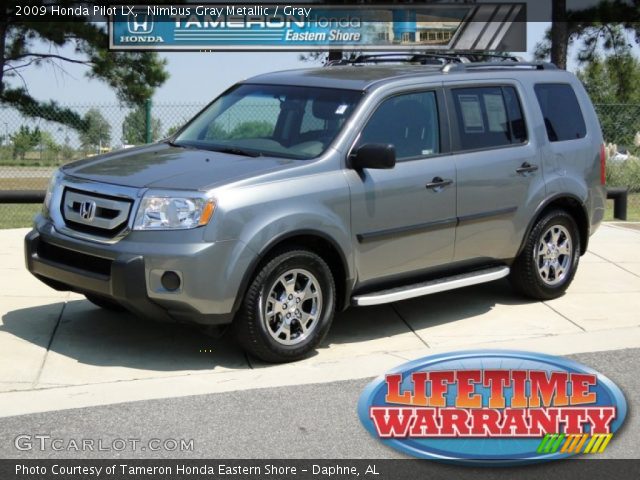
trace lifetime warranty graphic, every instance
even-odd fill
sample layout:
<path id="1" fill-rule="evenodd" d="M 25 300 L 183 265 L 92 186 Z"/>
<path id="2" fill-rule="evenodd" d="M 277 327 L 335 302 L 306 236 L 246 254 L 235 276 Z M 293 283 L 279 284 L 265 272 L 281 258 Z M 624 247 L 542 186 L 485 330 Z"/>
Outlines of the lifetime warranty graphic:
<path id="1" fill-rule="evenodd" d="M 312 5 L 227 5 L 136 6 L 133 10 L 117 10 L 112 16 L 109 24 L 110 48 L 116 50 L 306 50 L 325 50 L 339 48 L 346 50 L 388 50 L 413 48 L 512 51 L 526 51 L 526 5 L 521 3 L 498 4 L 369 6 L 365 9 L 352 6 Z"/>
<path id="2" fill-rule="evenodd" d="M 361 397 L 358 408 L 361 421 L 374 437 L 379 438 L 392 447 L 414 456 L 467 463 L 509 464 L 562 458 L 580 453 L 603 453 L 624 420 L 627 408 L 623 393 L 610 380 L 585 366 L 558 357 L 524 352 L 498 351 L 472 351 L 429 357 L 400 367 L 369 385 Z"/>

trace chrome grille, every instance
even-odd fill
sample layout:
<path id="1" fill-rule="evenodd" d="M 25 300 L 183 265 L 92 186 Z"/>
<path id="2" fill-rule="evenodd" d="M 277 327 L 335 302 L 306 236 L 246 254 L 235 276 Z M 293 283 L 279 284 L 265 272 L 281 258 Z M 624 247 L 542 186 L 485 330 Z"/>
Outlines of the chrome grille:
<path id="1" fill-rule="evenodd" d="M 72 189 L 67 187 L 64 192 L 62 202 L 62 215 L 67 227 L 78 231 L 105 236 L 113 236 L 125 228 L 132 208 L 132 200 L 114 197 Z"/>

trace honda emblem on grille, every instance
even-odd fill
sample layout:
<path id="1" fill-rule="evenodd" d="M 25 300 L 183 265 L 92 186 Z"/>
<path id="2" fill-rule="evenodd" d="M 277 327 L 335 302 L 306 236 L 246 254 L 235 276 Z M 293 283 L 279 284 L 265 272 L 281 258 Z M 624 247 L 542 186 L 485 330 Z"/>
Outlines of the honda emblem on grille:
<path id="1" fill-rule="evenodd" d="M 80 204 L 80 209 L 79 213 L 81 218 L 89 222 L 93 221 L 95 217 L 96 207 L 96 203 L 93 201 L 85 201 Z"/>

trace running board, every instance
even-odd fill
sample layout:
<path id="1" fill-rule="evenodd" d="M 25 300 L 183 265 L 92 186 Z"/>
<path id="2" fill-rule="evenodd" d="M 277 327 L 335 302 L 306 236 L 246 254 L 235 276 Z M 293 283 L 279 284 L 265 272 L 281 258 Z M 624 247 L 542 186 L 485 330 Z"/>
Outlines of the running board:
<path id="1" fill-rule="evenodd" d="M 500 266 L 458 275 L 451 276 L 420 283 L 405 286 L 353 297 L 352 304 L 358 306 L 369 306 L 390 303 L 465 287 L 494 281 L 508 276 L 510 272 L 510 268 L 505 266 Z"/>

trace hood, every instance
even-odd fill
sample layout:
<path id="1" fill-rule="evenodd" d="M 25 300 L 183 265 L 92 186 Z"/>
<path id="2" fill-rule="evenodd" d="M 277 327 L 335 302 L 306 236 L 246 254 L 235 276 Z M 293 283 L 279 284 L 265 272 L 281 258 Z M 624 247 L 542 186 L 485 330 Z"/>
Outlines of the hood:
<path id="1" fill-rule="evenodd" d="M 154 145 L 128 149 L 94 157 L 69 164 L 62 168 L 65 174 L 84 179 L 99 182 L 139 188 L 157 188 L 193 190 L 211 188 L 246 178 L 292 167 L 300 163 L 296 160 L 268 157 L 247 157 L 210 151 L 173 147 L 167 144 Z"/>

